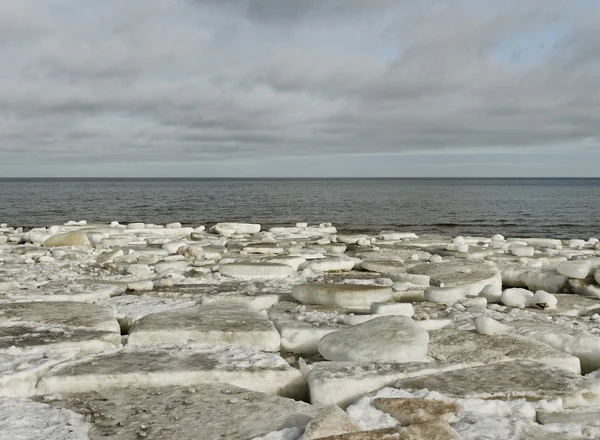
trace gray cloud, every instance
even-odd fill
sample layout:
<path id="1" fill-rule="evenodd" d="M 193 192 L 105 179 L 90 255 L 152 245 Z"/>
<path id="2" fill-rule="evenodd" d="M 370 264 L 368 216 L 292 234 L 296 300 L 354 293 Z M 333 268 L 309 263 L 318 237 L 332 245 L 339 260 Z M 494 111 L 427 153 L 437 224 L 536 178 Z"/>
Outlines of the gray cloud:
<path id="1" fill-rule="evenodd" d="M 422 2 L 337 0 L 315 1 L 269 0 L 110 0 L 92 5 L 70 0 L 5 0 L 0 18 L 0 59 L 9 61 L 0 64 L 0 160 L 27 163 L 32 159 L 48 164 L 107 163 L 222 161 L 272 157 L 366 154 L 426 153 L 471 148 L 475 151 L 520 151 L 528 147 L 554 147 L 567 151 L 597 145 L 600 123 L 597 83 L 600 68 L 597 40 L 600 21 L 600 6 L 590 1 L 533 0 L 529 2 L 427 1 Z"/>

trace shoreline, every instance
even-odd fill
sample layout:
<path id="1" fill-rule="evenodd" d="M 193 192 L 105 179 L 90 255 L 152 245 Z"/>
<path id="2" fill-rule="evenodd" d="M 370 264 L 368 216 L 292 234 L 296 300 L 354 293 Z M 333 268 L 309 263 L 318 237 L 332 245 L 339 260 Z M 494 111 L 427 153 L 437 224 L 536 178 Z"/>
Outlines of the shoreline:
<path id="1" fill-rule="evenodd" d="M 578 239 L 447 236 L 383 230 L 373 234 L 343 232 L 330 223 L 267 227 L 259 224 L 230 222 L 189 226 L 176 222 L 163 225 L 75 222 L 21 232 L 5 224 L 0 225 L 0 410 L 0 427 L 11 436 L 45 432 L 47 440 L 116 438 L 193 438 L 200 431 L 205 438 L 282 440 L 378 438 L 393 435 L 411 435 L 418 439 L 511 439 L 550 438 L 560 432 L 568 439 L 599 438 L 600 434 L 600 240 Z"/>

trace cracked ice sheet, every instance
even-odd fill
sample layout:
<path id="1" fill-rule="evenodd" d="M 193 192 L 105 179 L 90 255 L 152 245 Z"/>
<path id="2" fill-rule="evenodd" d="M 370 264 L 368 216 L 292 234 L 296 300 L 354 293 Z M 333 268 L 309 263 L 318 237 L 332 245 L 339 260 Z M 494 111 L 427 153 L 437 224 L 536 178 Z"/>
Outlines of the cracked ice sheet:
<path id="1" fill-rule="evenodd" d="M 505 401 L 477 399 L 453 399 L 436 392 L 421 390 L 414 392 L 389 388 L 385 388 L 359 399 L 347 408 L 347 412 L 354 421 L 365 430 L 379 429 L 397 426 L 398 422 L 389 415 L 373 407 L 370 403 L 377 398 L 417 398 L 432 399 L 457 403 L 463 408 L 457 415 L 457 420 L 451 425 L 461 436 L 465 440 L 521 440 L 523 434 L 529 430 L 538 428 L 546 431 L 546 438 L 552 438 L 552 433 L 558 433 L 590 439 L 596 439 L 600 437 L 600 426 L 588 425 L 560 424 L 545 425 L 542 429 L 536 422 L 536 410 L 559 411 L 563 409 L 560 399 L 549 401 L 528 402 L 524 399 Z"/>
<path id="2" fill-rule="evenodd" d="M 37 393 L 42 394 L 97 391 L 107 389 L 173 386 L 191 386 L 201 384 L 220 382 L 228 383 L 261 392 L 298 397 L 305 392 L 302 374 L 291 366 L 277 354 L 263 352 L 246 348 L 214 345 L 191 342 L 185 346 L 158 345 L 150 346 L 127 346 L 121 349 L 108 351 L 59 365 L 44 375 L 38 384 Z"/>
<path id="3" fill-rule="evenodd" d="M 112 308 L 113 311 L 122 328 L 127 331 L 137 321 L 147 315 L 185 308 L 195 306 L 196 302 L 191 300 L 153 297 L 148 295 L 123 295 L 104 300 L 97 304 L 102 305 Z"/>
<path id="4" fill-rule="evenodd" d="M 88 440 L 87 434 L 89 427 L 83 420 L 82 416 L 66 409 L 56 408 L 46 404 L 34 402 L 26 399 L 5 397 L 0 397 L 0 438 L 14 440 L 29 440 L 33 439 L 56 440 Z"/>

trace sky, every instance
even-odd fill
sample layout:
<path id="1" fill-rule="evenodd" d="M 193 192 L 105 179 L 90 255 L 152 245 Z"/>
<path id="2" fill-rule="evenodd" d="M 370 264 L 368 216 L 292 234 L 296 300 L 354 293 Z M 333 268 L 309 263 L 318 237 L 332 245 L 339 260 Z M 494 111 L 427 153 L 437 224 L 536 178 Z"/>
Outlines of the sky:
<path id="1" fill-rule="evenodd" d="M 0 177 L 576 177 L 600 177 L 600 1 L 594 0 L 223 0 L 0 0 Z"/>

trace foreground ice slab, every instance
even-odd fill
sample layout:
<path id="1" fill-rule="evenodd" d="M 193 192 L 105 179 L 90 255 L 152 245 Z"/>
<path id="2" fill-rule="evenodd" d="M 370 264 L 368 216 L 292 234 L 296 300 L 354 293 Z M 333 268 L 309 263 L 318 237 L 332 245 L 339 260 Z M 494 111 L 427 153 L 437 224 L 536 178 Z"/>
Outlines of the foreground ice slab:
<path id="1" fill-rule="evenodd" d="M 183 344 L 189 339 L 207 343 L 238 346 L 242 346 L 267 351 L 278 351 L 280 346 L 280 336 L 273 324 L 265 315 L 252 309 L 248 304 L 238 303 L 213 303 L 164 312 L 145 316 L 134 324 L 129 332 L 128 344 L 133 345 L 156 344 Z"/>
<path id="2" fill-rule="evenodd" d="M 303 396 L 304 388 L 301 372 L 289 366 L 278 354 L 266 353 L 244 348 L 192 343 L 186 346 L 132 346 L 93 355 L 57 366 L 44 375 L 38 384 L 37 394 L 76 393 L 125 388 L 140 388 L 174 386 L 195 386 L 201 384 L 221 382 L 239 386 L 256 391 L 293 397 Z"/>
<path id="3" fill-rule="evenodd" d="M 385 316 L 370 320 L 364 323 L 329 334 L 323 337 L 318 345 L 319 352 L 327 359 L 333 361 L 370 362 L 415 362 L 424 361 L 427 353 L 429 336 L 427 332 L 410 318 L 405 316 Z"/>
<path id="4" fill-rule="evenodd" d="M 87 433 L 89 426 L 85 423 L 81 415 L 66 409 L 53 407 L 47 404 L 34 402 L 26 399 L 4 397 L 0 396 L 0 438 L 8 440 L 26 440 L 33 439 L 56 440 L 89 440 Z"/>
<path id="5" fill-rule="evenodd" d="M 369 285 L 316 283 L 302 284 L 293 286 L 292 295 L 296 300 L 306 304 L 319 304 L 329 306 L 334 306 L 360 310 L 370 310 L 370 307 L 373 302 L 388 302 L 392 300 L 393 290 L 389 287 Z"/>
<path id="6" fill-rule="evenodd" d="M 465 368 L 471 365 L 461 364 L 438 364 L 425 362 L 407 363 L 360 363 L 338 362 L 321 362 L 307 366 L 305 372 L 310 394 L 310 400 L 313 405 L 337 405 L 343 408 L 360 397 L 370 392 L 387 386 L 391 386 L 399 379 L 439 373 Z"/>
<path id="7" fill-rule="evenodd" d="M 316 407 L 289 399 L 248 390 L 227 384 L 218 383 L 198 385 L 193 387 L 168 387 L 153 389 L 112 390 L 66 395 L 61 400 L 50 403 L 57 408 L 67 408 L 74 412 L 87 415 L 90 419 L 89 439 L 100 439 L 129 440 L 139 438 L 185 440 L 213 439 L 248 440 L 272 432 L 295 427 L 300 433 L 318 411 Z"/>
<path id="8" fill-rule="evenodd" d="M 475 363 L 488 364 L 516 360 L 530 360 L 567 369 L 577 374 L 581 373 L 580 363 L 578 358 L 562 351 L 557 350 L 541 342 L 516 335 L 508 334 L 481 335 L 473 332 L 461 331 L 454 329 L 444 329 L 436 331 L 429 332 L 429 348 L 428 355 L 439 362 L 464 363 Z"/>
<path id="9" fill-rule="evenodd" d="M 413 391 L 425 389 L 438 392 L 446 396 L 469 399 L 486 399 L 511 400 L 523 398 L 529 401 L 549 400 L 561 398 L 565 407 L 584 405 L 594 405 L 600 403 L 600 381 L 585 378 L 579 375 L 560 368 L 529 361 L 511 361 L 453 371 L 414 378 L 397 380 L 395 387 L 400 389 Z"/>

